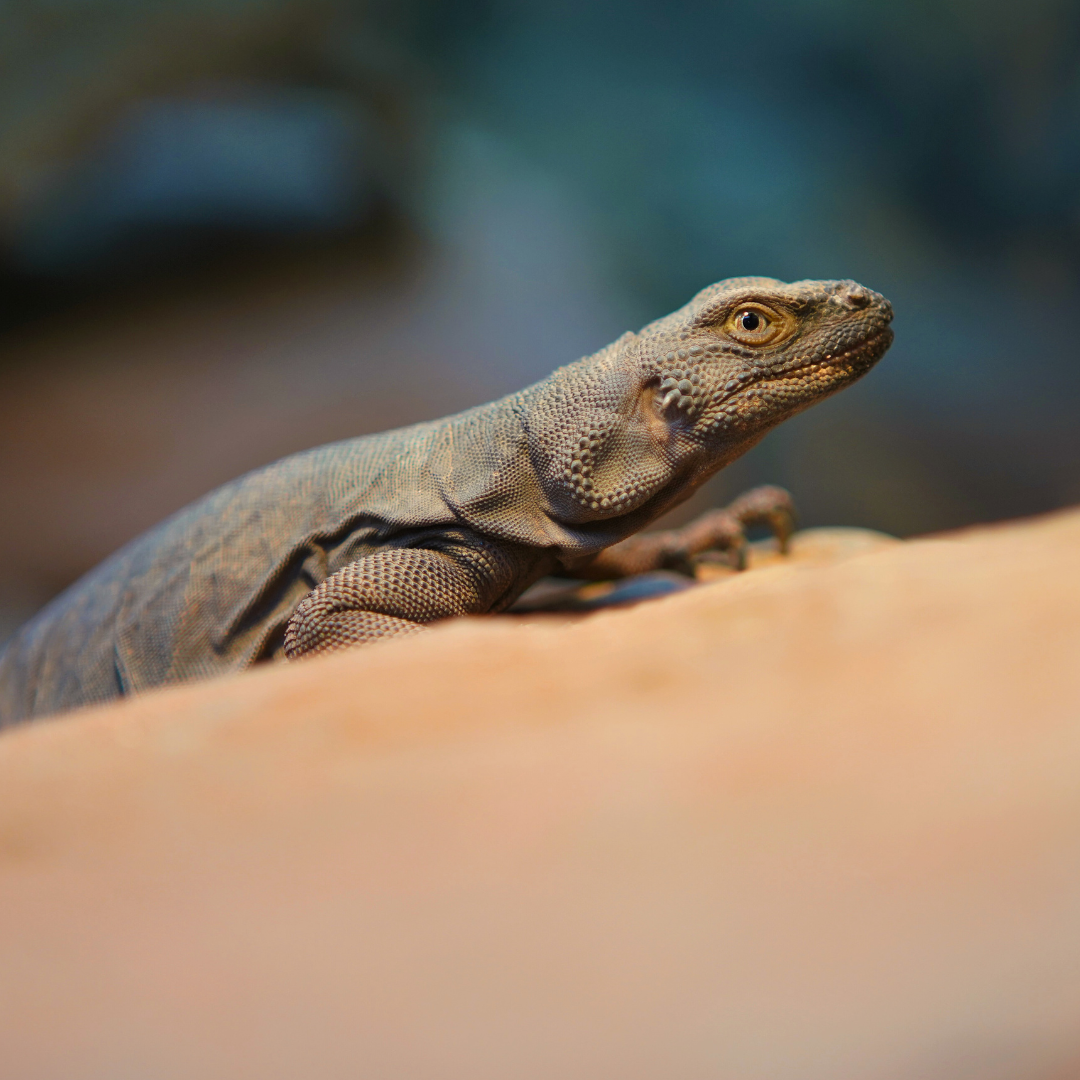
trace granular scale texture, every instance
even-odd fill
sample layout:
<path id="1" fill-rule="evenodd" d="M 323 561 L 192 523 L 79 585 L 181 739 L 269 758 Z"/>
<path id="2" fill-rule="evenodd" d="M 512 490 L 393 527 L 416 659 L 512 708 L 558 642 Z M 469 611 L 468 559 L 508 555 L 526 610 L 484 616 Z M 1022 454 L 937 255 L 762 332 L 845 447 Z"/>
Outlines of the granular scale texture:
<path id="1" fill-rule="evenodd" d="M 675 532 L 635 535 L 788 417 L 861 377 L 883 355 L 891 340 L 891 308 L 884 298 L 848 280 L 786 283 L 764 278 L 738 278 L 711 285 L 678 311 L 511 396 L 439 421 L 345 441 L 297 454 L 225 485 L 126 546 L 47 606 L 17 634 L 0 658 L 0 723 L 9 723 L 162 685 L 234 671 L 268 659 L 310 655 L 421 630 L 430 622 L 460 614 L 503 610 L 545 572 L 607 578 L 665 567 L 689 570 L 694 556 L 711 547 L 730 552 L 737 563 L 746 524 L 764 520 L 782 537 L 791 529 L 787 494 L 770 488 Z"/>

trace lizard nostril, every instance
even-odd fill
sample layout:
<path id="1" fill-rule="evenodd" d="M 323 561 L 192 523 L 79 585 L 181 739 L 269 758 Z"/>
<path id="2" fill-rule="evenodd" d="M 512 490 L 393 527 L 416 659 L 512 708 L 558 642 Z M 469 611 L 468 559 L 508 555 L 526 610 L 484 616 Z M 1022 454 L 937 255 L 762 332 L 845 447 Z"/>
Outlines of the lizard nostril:
<path id="1" fill-rule="evenodd" d="M 859 286 L 847 288 L 844 298 L 851 306 L 857 309 L 861 309 L 867 307 L 871 301 L 871 295 L 869 291 Z"/>

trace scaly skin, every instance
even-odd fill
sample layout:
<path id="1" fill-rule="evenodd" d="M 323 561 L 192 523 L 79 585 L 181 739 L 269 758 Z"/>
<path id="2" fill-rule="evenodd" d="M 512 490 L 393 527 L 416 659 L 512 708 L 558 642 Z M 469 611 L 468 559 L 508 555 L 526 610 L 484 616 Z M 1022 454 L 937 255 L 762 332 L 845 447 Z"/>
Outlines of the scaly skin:
<path id="1" fill-rule="evenodd" d="M 680 310 L 507 398 L 443 420 L 335 444 L 285 459 L 219 489 L 121 550 L 38 614 L 0 656 L 0 721 L 12 722 L 172 682 L 213 675 L 284 655 L 291 659 L 423 630 L 427 624 L 452 615 L 503 610 L 545 572 L 604 579 L 661 567 L 688 568 L 705 549 L 727 549 L 738 562 L 747 524 L 765 521 L 784 542 L 793 525 L 790 499 L 777 488 L 760 489 L 678 531 L 634 535 L 759 441 L 771 427 L 858 379 L 883 355 L 891 341 L 891 308 L 884 298 L 850 281 L 788 283 L 745 277 L 711 285 Z"/>

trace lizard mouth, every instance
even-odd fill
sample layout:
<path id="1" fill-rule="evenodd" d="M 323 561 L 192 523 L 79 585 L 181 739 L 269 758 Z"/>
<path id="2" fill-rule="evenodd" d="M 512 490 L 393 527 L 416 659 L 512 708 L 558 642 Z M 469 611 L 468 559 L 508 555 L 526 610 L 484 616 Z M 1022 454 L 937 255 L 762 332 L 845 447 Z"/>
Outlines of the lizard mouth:
<path id="1" fill-rule="evenodd" d="M 723 401 L 732 401 L 748 390 L 764 384 L 786 380 L 812 370 L 832 370 L 836 376 L 860 376 L 872 367 L 884 354 L 892 343 L 894 333 L 891 327 L 886 326 L 841 352 L 811 359 L 804 363 L 778 371 L 762 373 L 759 377 L 748 381 L 725 397 Z"/>
<path id="2" fill-rule="evenodd" d="M 883 356 L 893 340 L 894 332 L 890 327 L 885 327 L 840 353 L 826 355 L 809 362 L 779 373 L 782 377 L 801 372 L 814 367 L 850 368 L 869 367 Z"/>
<path id="3" fill-rule="evenodd" d="M 763 372 L 756 378 L 748 379 L 739 387 L 724 395 L 717 404 L 721 412 L 733 417 L 768 391 L 769 383 L 780 383 L 804 375 L 817 373 L 816 387 L 805 394 L 808 399 L 835 392 L 844 383 L 862 377 L 885 355 L 893 339 L 892 327 L 885 326 L 843 351 L 813 358 L 805 363 L 773 372 Z"/>
<path id="4" fill-rule="evenodd" d="M 842 354 L 831 358 L 830 363 L 842 363 L 849 360 L 859 363 L 867 362 L 874 363 L 882 357 L 892 343 L 894 336 L 894 332 L 891 327 L 885 327 Z"/>

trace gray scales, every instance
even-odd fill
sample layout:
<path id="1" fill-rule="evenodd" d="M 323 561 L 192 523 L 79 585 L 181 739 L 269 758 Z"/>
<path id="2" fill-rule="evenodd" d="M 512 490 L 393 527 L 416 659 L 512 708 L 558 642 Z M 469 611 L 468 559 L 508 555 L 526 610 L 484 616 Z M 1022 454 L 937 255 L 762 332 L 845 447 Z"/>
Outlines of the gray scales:
<path id="1" fill-rule="evenodd" d="M 543 574 L 602 579 L 662 568 L 686 569 L 705 550 L 739 551 L 749 523 L 768 522 L 784 541 L 792 526 L 790 501 L 780 489 L 761 488 L 679 530 L 633 535 L 693 493 L 705 480 L 756 444 L 772 427 L 861 377 L 884 354 L 892 339 L 890 305 L 883 297 L 849 280 L 787 283 L 765 278 L 739 278 L 711 285 L 676 312 L 515 394 L 445 419 L 341 442 L 296 454 L 221 487 L 124 547 L 43 609 L 12 640 L 0 658 L 0 723 L 11 723 L 182 681 L 232 672 L 269 659 L 301 657 L 421 630 L 432 621 L 463 614 L 502 611 Z"/>

